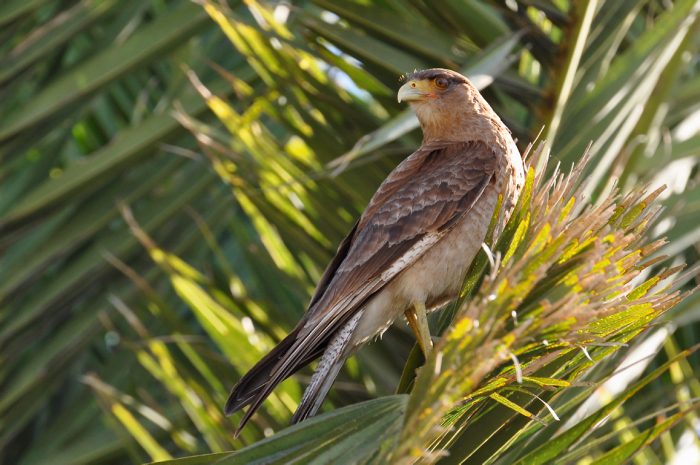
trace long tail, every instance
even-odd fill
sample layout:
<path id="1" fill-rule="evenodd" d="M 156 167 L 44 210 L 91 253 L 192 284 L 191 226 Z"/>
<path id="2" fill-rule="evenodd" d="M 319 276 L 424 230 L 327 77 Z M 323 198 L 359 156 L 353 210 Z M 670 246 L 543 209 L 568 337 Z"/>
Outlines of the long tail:
<path id="1" fill-rule="evenodd" d="M 304 325 L 303 321 L 247 373 L 233 388 L 224 408 L 225 415 L 229 415 L 251 404 L 251 406 L 241 420 L 235 434 L 239 433 L 272 390 L 285 379 L 323 354 L 321 361 L 309 385 L 305 391 L 301 402 L 291 422 L 296 423 L 316 413 L 349 353 L 349 342 L 362 314 L 361 310 L 331 336 L 324 340 L 293 364 L 287 364 L 283 372 L 277 369 L 290 356 L 299 342 L 297 338 Z"/>
<path id="2" fill-rule="evenodd" d="M 300 324 L 249 371 L 240 380 L 232 389 L 224 408 L 224 414 L 230 415 L 249 404 L 264 390 L 269 387 L 270 392 L 276 386 L 268 386 L 270 379 L 270 375 L 273 370 L 293 346 L 302 325 Z M 318 357 L 323 353 L 324 347 L 320 346 L 317 350 L 295 364 L 293 368 L 286 377 L 291 375 Z M 238 428 L 238 432 L 244 427 L 250 417 L 259 406 L 259 404 L 243 418 Z M 276 385 L 284 379 L 284 378 L 275 384 Z"/>
<path id="3" fill-rule="evenodd" d="M 297 423 L 313 415 L 317 412 L 350 352 L 349 342 L 363 312 L 359 311 L 337 332 L 327 346 L 309 385 L 305 391 L 301 402 L 292 419 L 292 423 Z"/>

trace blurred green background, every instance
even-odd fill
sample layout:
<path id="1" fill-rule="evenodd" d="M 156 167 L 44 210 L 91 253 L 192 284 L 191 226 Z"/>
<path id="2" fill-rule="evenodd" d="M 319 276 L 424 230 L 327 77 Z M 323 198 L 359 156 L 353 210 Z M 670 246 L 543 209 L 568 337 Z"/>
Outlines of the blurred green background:
<path id="1" fill-rule="evenodd" d="M 615 187 L 625 192 L 641 184 L 668 185 L 653 232 L 670 240 L 659 252 L 670 256 L 666 263 L 696 265 L 700 240 L 700 82 L 698 0 L 380 0 L 269 2 L 158 0 L 2 0 L 0 10 L 0 464 L 127 464 L 238 448 L 286 426 L 310 372 L 284 382 L 239 440 L 231 436 L 238 417 L 225 419 L 220 411 L 231 385 L 294 326 L 334 250 L 385 175 L 421 142 L 415 119 L 395 98 L 401 74 L 426 67 L 449 67 L 470 77 L 510 128 L 522 149 L 541 132 L 566 172 L 589 146 L 594 160 L 585 174 L 593 199 Z M 329 398 L 329 409 L 393 393 L 414 340 L 402 326 L 359 352 L 346 366 Z M 650 395 L 633 398 L 627 411 L 648 414 L 664 406 L 700 396 L 694 355 L 646 387 Z M 669 314 L 663 335 L 640 366 L 649 370 L 698 341 L 699 298 L 691 296 Z M 680 450 L 698 453 L 697 420 L 691 415 L 637 459 L 641 463 L 677 463 Z M 589 453 L 607 448 L 602 440 Z"/>

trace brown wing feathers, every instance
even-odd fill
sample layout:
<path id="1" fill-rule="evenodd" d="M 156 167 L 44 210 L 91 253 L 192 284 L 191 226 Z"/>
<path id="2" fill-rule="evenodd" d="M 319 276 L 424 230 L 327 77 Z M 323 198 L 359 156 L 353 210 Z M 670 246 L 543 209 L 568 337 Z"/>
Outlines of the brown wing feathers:
<path id="1" fill-rule="evenodd" d="M 403 264 L 403 268 L 391 267 L 406 253 L 418 247 L 416 259 L 423 253 L 421 241 L 429 235 L 436 240 L 470 209 L 480 196 L 495 172 L 497 159 L 494 150 L 481 141 L 436 143 L 422 147 L 398 166 L 381 185 L 358 222 L 341 244 L 335 257 L 322 277 L 305 317 L 289 335 L 251 370 L 233 389 L 225 408 L 226 414 L 230 414 L 250 403 L 251 407 L 241 421 L 239 431 L 276 385 L 320 355 L 335 332 L 346 323 L 367 300 L 410 263 Z"/>
<path id="2" fill-rule="evenodd" d="M 263 389 L 269 379 L 272 370 L 285 355 L 294 343 L 301 328 L 301 325 L 299 325 L 276 346 L 251 369 L 238 382 L 231 392 L 225 406 L 224 411 L 227 416 L 251 403 L 259 392 Z M 312 361 L 322 354 L 324 348 L 320 347 L 317 351 L 309 354 L 305 359 L 300 361 L 296 366 L 294 372 Z"/>

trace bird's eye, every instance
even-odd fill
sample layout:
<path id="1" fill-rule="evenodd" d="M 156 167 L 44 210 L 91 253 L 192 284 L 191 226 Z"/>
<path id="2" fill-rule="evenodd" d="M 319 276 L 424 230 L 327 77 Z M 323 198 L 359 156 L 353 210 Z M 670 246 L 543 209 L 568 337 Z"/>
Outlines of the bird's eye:
<path id="1" fill-rule="evenodd" d="M 434 83 L 437 88 L 441 89 L 445 89 L 448 87 L 449 83 L 448 79 L 447 79 L 443 77 L 439 77 L 434 79 Z"/>

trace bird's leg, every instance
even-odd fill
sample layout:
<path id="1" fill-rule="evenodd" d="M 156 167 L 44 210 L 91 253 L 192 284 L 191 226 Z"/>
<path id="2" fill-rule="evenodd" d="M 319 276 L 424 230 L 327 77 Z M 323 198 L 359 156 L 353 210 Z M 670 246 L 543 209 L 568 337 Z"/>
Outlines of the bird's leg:
<path id="1" fill-rule="evenodd" d="M 405 311 L 405 315 L 409 324 L 426 359 L 431 351 L 433 346 L 428 323 L 426 307 L 424 302 L 414 302 L 411 308 Z"/>

